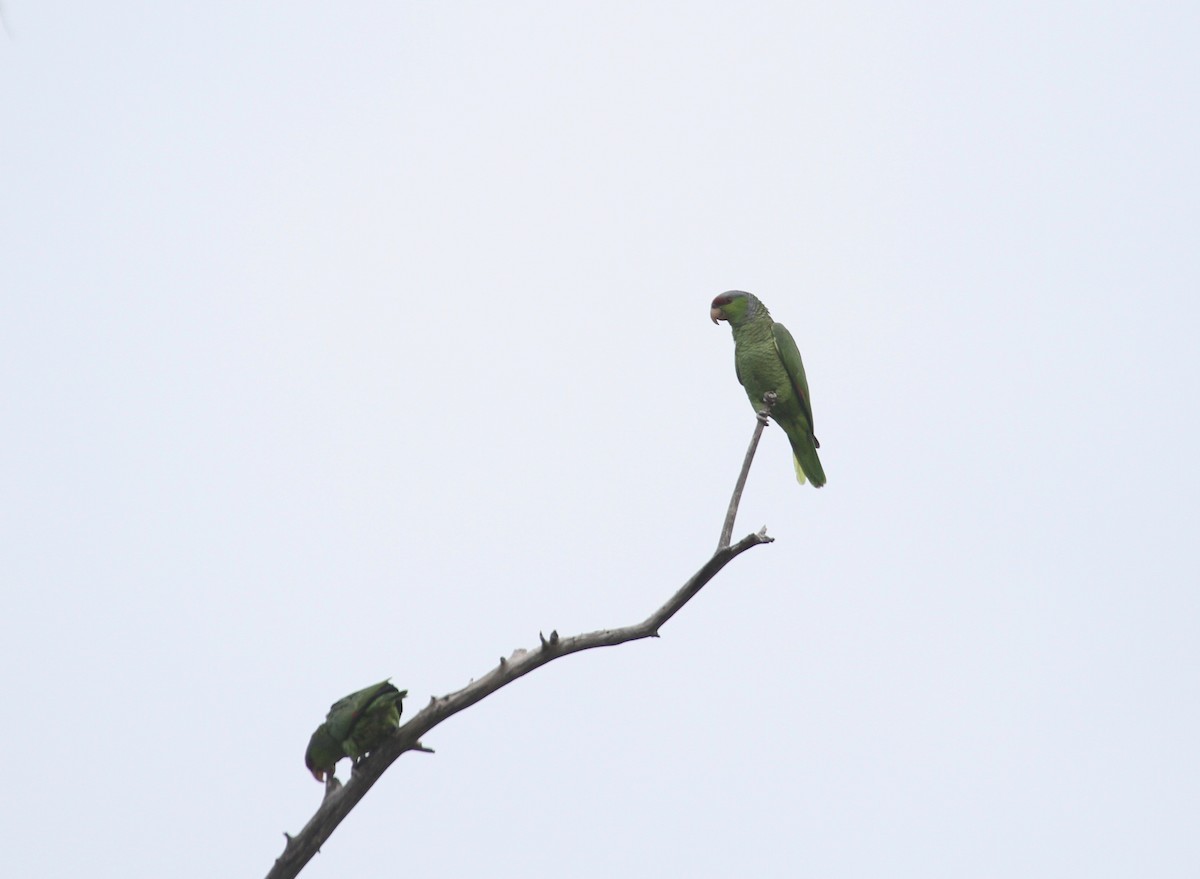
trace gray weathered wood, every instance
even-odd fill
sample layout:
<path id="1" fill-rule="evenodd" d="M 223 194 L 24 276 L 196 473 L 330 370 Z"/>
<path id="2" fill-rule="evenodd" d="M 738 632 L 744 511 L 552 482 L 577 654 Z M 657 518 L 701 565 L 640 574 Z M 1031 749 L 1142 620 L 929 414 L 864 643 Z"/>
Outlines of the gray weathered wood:
<path id="1" fill-rule="evenodd" d="M 661 606 L 642 622 L 620 628 L 600 630 L 563 638 L 555 630 L 548 636 L 539 633 L 540 645 L 529 650 L 519 649 L 480 678 L 457 691 L 441 697 L 433 697 L 423 709 L 396 730 L 392 737 L 354 767 L 349 780 L 343 786 L 333 782 L 316 812 L 296 837 L 287 834 L 286 848 L 267 875 L 267 879 L 291 879 L 297 875 L 391 764 L 407 751 L 431 751 L 420 743 L 423 735 L 448 718 L 552 660 L 577 652 L 658 636 L 660 628 L 700 591 L 725 565 L 749 548 L 772 541 L 764 529 L 728 545 L 745 480 L 773 400 L 765 398 L 766 407 L 760 414 L 725 520 L 719 547 L 710 559 Z"/>
<path id="2" fill-rule="evenodd" d="M 557 658 L 586 650 L 657 636 L 660 628 L 708 583 L 729 561 L 754 546 L 773 541 L 763 530 L 719 550 L 662 606 L 642 622 L 620 628 L 599 630 L 565 638 L 555 632 L 541 638 L 541 644 L 530 650 L 519 649 L 483 676 L 454 693 L 433 699 L 417 714 L 399 728 L 390 740 L 358 764 L 345 784 L 330 791 L 314 815 L 297 835 L 288 837 L 285 850 L 267 875 L 267 879 L 286 879 L 297 875 L 341 822 L 394 761 L 408 750 L 424 750 L 420 739 L 438 724 L 519 678 Z"/>

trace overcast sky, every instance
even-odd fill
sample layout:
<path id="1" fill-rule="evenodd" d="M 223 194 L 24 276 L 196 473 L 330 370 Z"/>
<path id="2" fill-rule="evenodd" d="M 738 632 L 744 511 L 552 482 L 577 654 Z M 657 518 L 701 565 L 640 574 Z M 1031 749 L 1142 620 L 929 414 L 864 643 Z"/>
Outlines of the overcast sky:
<path id="1" fill-rule="evenodd" d="M 557 661 L 443 724 L 393 766 L 306 869 L 305 877 L 875 877 L 1195 877 L 1200 869 L 1200 585 L 1197 441 L 1200 201 L 1200 6 L 1183 3 L 986 3 L 164 2 L 3 2 L 9 35 L 0 34 L 0 678 L 7 792 L 0 866 L 3 876 L 263 876 L 323 794 L 302 764 L 308 736 L 336 697 L 390 675 L 417 707 L 468 682 L 543 630 L 569 634 L 642 620 L 708 558 L 755 419 L 734 374 L 729 328 L 708 322 L 711 297 L 731 287 L 754 291 L 792 332 L 805 358 L 828 487 L 797 486 L 782 431 L 766 430 L 734 536 L 766 526 L 777 541 L 738 558 L 654 639 Z"/>

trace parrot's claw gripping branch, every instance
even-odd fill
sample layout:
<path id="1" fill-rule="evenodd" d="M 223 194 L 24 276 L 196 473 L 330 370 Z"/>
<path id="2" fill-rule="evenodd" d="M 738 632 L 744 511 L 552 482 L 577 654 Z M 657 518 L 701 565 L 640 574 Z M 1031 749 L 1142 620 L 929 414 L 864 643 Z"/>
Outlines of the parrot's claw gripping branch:
<path id="1" fill-rule="evenodd" d="M 777 401 L 777 395 L 773 392 L 768 392 L 763 396 L 764 408 L 757 411 L 757 417 L 759 421 L 764 427 L 767 426 L 771 411 Z"/>
<path id="2" fill-rule="evenodd" d="M 763 429 L 767 426 L 770 413 L 777 400 L 777 395 L 773 392 L 768 392 L 763 397 L 764 409 L 757 411 L 756 425 L 740 471 L 724 522 L 718 545 L 718 552 L 729 546 L 738 509 L 748 475 Z"/>

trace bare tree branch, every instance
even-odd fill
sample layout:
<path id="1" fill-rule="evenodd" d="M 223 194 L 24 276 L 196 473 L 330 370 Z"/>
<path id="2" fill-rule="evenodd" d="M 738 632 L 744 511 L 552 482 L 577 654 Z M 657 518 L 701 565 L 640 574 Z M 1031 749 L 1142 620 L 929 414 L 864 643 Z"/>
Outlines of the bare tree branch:
<path id="1" fill-rule="evenodd" d="M 763 429 L 767 426 L 770 413 L 777 400 L 777 395 L 773 392 L 768 392 L 763 396 L 764 408 L 757 412 L 757 422 L 739 474 L 724 522 L 718 545 L 718 551 L 729 546 L 736 516 L 750 467 L 754 457 Z"/>
<path id="2" fill-rule="evenodd" d="M 284 851 L 267 875 L 267 879 L 291 879 L 297 875 L 391 764 L 407 751 L 432 752 L 420 743 L 421 737 L 446 719 L 476 703 L 519 678 L 557 658 L 590 649 L 611 646 L 659 635 L 660 628 L 669 620 L 732 560 L 752 547 L 774 541 L 763 528 L 730 546 L 728 537 L 758 440 L 774 399 L 761 412 L 727 516 L 721 546 L 688 581 L 659 608 L 642 622 L 620 628 L 599 630 L 564 638 L 554 631 L 547 636 L 539 633 L 540 645 L 531 650 L 519 649 L 479 679 L 452 694 L 432 698 L 426 707 L 399 728 L 390 739 L 353 767 L 349 781 L 341 786 L 333 779 L 319 808 L 297 836 L 284 834 L 287 840 Z"/>

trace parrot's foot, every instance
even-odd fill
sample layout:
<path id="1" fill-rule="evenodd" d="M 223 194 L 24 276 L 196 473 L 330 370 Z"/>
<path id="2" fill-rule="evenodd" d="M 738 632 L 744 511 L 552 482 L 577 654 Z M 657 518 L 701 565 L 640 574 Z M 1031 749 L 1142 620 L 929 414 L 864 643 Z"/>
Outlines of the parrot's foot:
<path id="1" fill-rule="evenodd" d="M 769 419 L 770 411 L 767 409 L 761 409 L 756 414 L 757 419 L 764 427 L 769 425 Z"/>
<path id="2" fill-rule="evenodd" d="M 773 407 L 776 403 L 778 399 L 776 393 L 772 391 L 768 391 L 763 397 L 764 408 L 756 412 L 759 421 L 765 426 L 768 424 L 768 418 Z"/>

